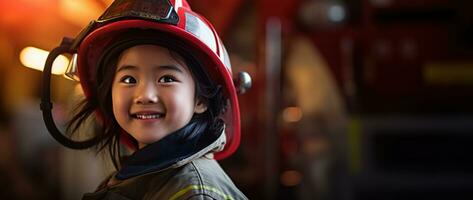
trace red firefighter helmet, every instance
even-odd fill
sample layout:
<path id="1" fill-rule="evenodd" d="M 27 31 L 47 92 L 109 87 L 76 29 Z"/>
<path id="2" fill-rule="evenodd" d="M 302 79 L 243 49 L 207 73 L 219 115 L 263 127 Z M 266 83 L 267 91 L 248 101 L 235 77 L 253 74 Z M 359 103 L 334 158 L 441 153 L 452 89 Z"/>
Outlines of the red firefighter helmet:
<path id="1" fill-rule="evenodd" d="M 251 80 L 246 72 L 240 72 L 234 84 L 229 58 L 225 48 L 213 27 L 204 17 L 192 11 L 186 0 L 115 0 L 99 19 L 90 23 L 75 39 L 72 48 L 77 51 L 73 59 L 76 64 L 70 66 L 66 75 L 79 79 L 87 99 L 91 94 L 92 88 L 96 86 L 95 79 L 96 68 L 101 57 L 107 51 L 107 47 L 128 30 L 133 29 L 153 30 L 158 38 L 160 34 L 168 35 L 178 39 L 185 49 L 191 52 L 194 57 L 201 62 L 201 65 L 213 81 L 223 86 L 224 94 L 229 99 L 229 105 L 223 116 L 226 126 L 225 130 L 227 141 L 223 150 L 215 154 L 215 159 L 222 159 L 234 153 L 240 142 L 240 117 L 237 92 L 243 92 L 251 86 Z"/>

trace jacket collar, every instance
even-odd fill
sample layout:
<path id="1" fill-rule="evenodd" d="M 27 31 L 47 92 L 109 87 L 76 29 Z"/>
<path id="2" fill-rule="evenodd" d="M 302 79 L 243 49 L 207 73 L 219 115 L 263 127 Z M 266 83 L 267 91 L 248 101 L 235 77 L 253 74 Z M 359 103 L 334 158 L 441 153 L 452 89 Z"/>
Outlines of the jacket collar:
<path id="1" fill-rule="evenodd" d="M 149 173 L 157 172 L 172 168 L 176 168 L 184 165 L 195 159 L 212 152 L 222 151 L 226 141 L 225 129 L 219 134 L 210 134 L 202 133 L 200 137 L 194 137 L 190 139 L 183 140 L 180 131 L 173 133 L 154 143 L 140 149 L 131 155 L 131 156 L 116 175 L 117 179 L 121 180 Z"/>

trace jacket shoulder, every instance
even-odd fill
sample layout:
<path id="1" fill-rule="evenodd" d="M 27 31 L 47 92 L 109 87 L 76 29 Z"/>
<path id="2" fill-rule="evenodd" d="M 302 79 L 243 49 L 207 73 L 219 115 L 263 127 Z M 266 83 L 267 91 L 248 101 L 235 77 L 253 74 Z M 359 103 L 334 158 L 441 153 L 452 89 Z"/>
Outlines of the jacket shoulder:
<path id="1" fill-rule="evenodd" d="M 154 190 L 144 199 L 161 199 L 164 197 L 171 199 L 187 199 L 200 200 L 223 199 L 247 199 L 239 190 L 215 160 L 204 157 L 202 157 L 188 163 L 180 168 L 176 172 L 165 184 L 161 184 L 161 186 L 156 185 L 156 190 Z M 156 183 L 160 182 L 156 179 Z"/>

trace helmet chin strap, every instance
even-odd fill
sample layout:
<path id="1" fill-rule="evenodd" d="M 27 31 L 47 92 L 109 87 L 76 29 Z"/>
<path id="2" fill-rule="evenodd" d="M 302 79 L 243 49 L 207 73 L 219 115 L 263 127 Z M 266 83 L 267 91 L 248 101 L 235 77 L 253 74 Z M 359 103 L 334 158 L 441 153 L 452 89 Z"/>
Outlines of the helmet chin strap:
<path id="1" fill-rule="evenodd" d="M 53 104 L 50 99 L 50 84 L 52 65 L 56 57 L 64 53 L 72 53 L 74 52 L 71 48 L 74 39 L 64 37 L 61 45 L 52 50 L 48 56 L 44 67 L 42 85 L 42 91 L 41 102 L 40 107 L 43 113 L 43 119 L 48 130 L 52 137 L 56 140 L 61 144 L 69 148 L 76 149 L 85 149 L 93 146 L 98 143 L 99 139 L 97 136 L 93 138 L 83 141 L 75 141 L 68 138 L 61 133 L 58 129 L 54 121 L 52 114 L 52 110 Z"/>

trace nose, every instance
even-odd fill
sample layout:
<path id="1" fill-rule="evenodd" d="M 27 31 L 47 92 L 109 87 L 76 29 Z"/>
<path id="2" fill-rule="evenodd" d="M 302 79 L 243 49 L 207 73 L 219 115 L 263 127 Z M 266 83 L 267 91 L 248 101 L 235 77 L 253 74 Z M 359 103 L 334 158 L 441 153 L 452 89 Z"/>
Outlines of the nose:
<path id="1" fill-rule="evenodd" d="M 135 93 L 135 103 L 138 104 L 153 104 L 158 102 L 158 93 L 157 86 L 152 82 L 148 81 L 137 85 L 139 86 L 138 87 Z"/>

